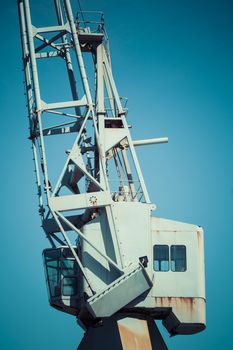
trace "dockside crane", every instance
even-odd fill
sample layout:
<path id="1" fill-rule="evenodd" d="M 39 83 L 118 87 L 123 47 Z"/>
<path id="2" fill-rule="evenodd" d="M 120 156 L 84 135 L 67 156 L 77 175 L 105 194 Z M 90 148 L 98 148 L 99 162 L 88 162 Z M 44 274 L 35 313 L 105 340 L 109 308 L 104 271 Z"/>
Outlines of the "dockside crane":
<path id="1" fill-rule="evenodd" d="M 38 27 L 32 24 L 29 0 L 18 0 L 18 5 L 30 133 L 35 167 L 41 224 L 51 247 L 44 250 L 43 255 L 50 305 L 58 310 L 75 316 L 79 325 L 84 329 L 85 335 L 78 349 L 153 349 L 167 349 L 154 320 L 161 320 L 171 335 L 192 334 L 205 330 L 205 291 L 204 266 L 203 229 L 198 226 L 152 216 L 155 206 L 150 200 L 136 152 L 136 147 L 167 142 L 166 137 L 143 140 L 132 140 L 127 119 L 126 101 L 118 93 L 112 70 L 108 37 L 105 27 L 103 14 L 99 12 L 78 12 L 75 16 L 69 0 L 54 0 L 54 11 L 57 21 L 48 26 Z M 42 71 L 48 62 L 62 77 L 57 89 L 49 90 L 49 68 Z M 46 82 L 45 89 L 52 97 L 52 101 L 45 100 L 41 85 L 43 78 Z M 61 99 L 56 95 L 61 86 L 64 92 Z M 64 74 L 59 73 L 62 66 Z"/>

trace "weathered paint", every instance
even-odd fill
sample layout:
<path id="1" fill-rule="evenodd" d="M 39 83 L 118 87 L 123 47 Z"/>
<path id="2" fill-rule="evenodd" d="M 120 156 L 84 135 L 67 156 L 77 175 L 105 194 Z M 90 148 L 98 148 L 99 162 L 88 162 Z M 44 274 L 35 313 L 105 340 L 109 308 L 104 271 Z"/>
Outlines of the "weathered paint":
<path id="1" fill-rule="evenodd" d="M 151 292 L 151 299 L 154 301 L 148 302 L 147 307 L 152 307 L 154 317 L 164 316 L 169 319 L 169 329 L 173 327 L 177 328 L 179 323 L 183 327 L 179 327 L 179 334 L 195 333 L 205 328 L 205 292 L 204 261 L 203 232 L 201 227 L 194 225 L 184 223 L 165 219 L 152 217 L 152 246 L 156 244 L 164 244 L 170 247 L 174 244 L 179 245 L 186 245 L 187 270 L 180 272 L 172 271 L 170 267 L 168 271 L 154 271 L 154 285 Z M 163 308 L 164 312 L 160 313 Z"/>
<path id="2" fill-rule="evenodd" d="M 203 240 L 202 235 L 203 237 L 203 231 L 201 230 L 197 230 L 197 235 L 198 249 L 199 251 L 203 249 Z"/>
<path id="3" fill-rule="evenodd" d="M 205 301 L 204 300 L 200 298 L 182 297 L 156 297 L 155 299 L 155 303 L 156 307 L 171 307 L 173 312 L 180 321 L 181 322 L 186 322 L 190 323 L 192 322 L 197 323 L 197 322 L 201 323 L 205 323 L 205 313 L 203 312 L 204 308 Z"/>
<path id="4" fill-rule="evenodd" d="M 151 343 L 150 336 L 148 328 L 148 325 L 146 320 L 137 319 L 129 318 L 125 318 L 117 322 L 118 324 L 120 336 L 122 344 L 123 350 L 153 350 Z"/>

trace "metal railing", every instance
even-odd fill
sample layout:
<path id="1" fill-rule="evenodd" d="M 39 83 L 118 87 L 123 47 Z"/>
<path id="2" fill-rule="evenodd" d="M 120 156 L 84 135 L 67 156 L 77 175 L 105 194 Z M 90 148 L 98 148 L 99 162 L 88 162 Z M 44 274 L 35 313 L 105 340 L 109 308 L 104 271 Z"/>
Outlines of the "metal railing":
<path id="1" fill-rule="evenodd" d="M 99 11 L 79 11 L 76 16 L 76 20 L 75 22 L 78 29 L 84 29 L 89 28 L 90 32 L 95 33 L 105 33 L 104 26 L 104 13 Z"/>

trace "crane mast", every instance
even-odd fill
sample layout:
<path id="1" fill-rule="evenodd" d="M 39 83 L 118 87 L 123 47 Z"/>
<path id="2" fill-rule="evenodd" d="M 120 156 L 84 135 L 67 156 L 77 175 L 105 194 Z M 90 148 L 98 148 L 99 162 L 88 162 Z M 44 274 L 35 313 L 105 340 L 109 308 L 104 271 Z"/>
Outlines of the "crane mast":
<path id="1" fill-rule="evenodd" d="M 147 140 L 132 140 L 127 118 L 126 100 L 119 96 L 112 71 L 108 37 L 105 29 L 103 13 L 97 12 L 79 13 L 75 17 L 69 0 L 53 0 L 57 23 L 42 28 L 32 24 L 29 0 L 18 0 L 18 5 L 30 134 L 34 159 L 40 214 L 42 226 L 51 246 L 43 252 L 50 304 L 57 309 L 77 317 L 78 323 L 87 332 L 78 349 L 91 349 L 94 343 L 115 349 L 128 349 L 136 344 L 147 344 L 145 349 L 154 349 L 156 341 L 159 349 L 167 349 L 153 320 L 162 319 L 167 330 L 172 334 L 195 333 L 205 328 L 204 306 L 205 302 L 204 286 L 193 296 L 186 290 L 184 297 L 172 291 L 163 296 L 155 287 L 155 271 L 163 271 L 164 261 L 168 261 L 171 271 L 174 261 L 173 247 L 178 257 L 174 272 L 185 271 L 186 247 L 181 244 L 174 246 L 169 240 L 175 232 L 187 231 L 199 236 L 199 251 L 202 243 L 202 229 L 197 226 L 153 218 L 151 213 L 156 207 L 151 203 L 135 149 L 139 146 L 167 142 L 167 137 Z M 193 313 L 192 320 L 185 320 L 185 305 L 178 310 L 177 301 L 159 299 L 168 297 L 197 298 L 200 308 Z M 62 77 L 56 87 L 50 88 L 49 70 Z M 159 231 L 173 232 L 164 244 L 154 238 Z M 163 247 L 170 245 L 170 258 L 163 257 Z M 118 330 L 119 346 L 115 337 L 114 329 Z M 52 61 L 53 68 L 46 68 L 46 63 Z M 204 266 L 200 272 L 204 283 Z M 63 92 L 61 99 L 57 93 L 60 88 Z M 106 340 L 106 329 L 112 335 Z M 202 249 L 198 258 L 203 263 Z M 127 345 L 126 339 L 130 339 L 131 345 Z M 137 332 L 140 327 L 143 337 Z"/>

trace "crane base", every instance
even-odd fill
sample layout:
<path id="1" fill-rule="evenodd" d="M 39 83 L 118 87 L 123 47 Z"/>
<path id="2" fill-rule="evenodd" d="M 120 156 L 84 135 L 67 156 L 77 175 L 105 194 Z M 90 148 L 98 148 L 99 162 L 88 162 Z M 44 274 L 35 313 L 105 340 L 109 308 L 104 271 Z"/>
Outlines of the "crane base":
<path id="1" fill-rule="evenodd" d="M 107 350 L 111 349 L 112 350 L 168 350 L 168 349 L 153 319 L 151 318 L 139 318 L 126 317 L 122 315 L 115 315 L 115 316 L 105 319 L 99 324 L 93 327 L 88 328 L 77 350 L 94 350 L 98 349 Z"/>

